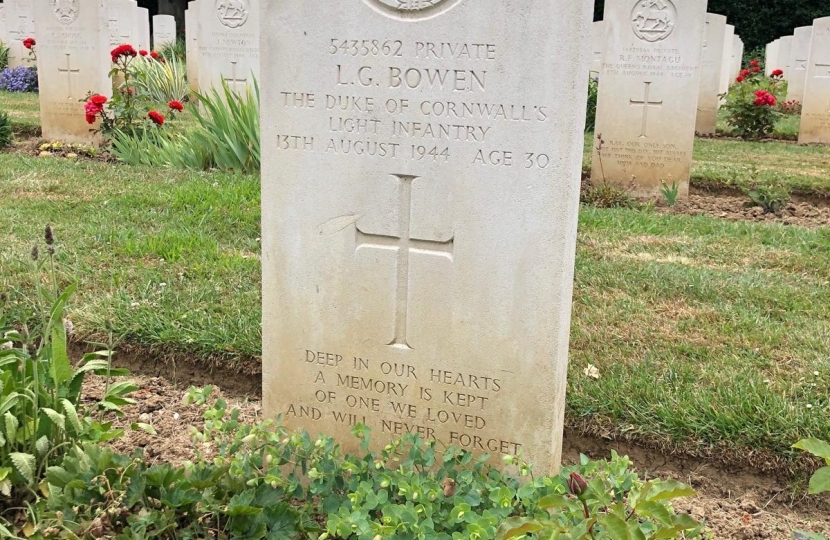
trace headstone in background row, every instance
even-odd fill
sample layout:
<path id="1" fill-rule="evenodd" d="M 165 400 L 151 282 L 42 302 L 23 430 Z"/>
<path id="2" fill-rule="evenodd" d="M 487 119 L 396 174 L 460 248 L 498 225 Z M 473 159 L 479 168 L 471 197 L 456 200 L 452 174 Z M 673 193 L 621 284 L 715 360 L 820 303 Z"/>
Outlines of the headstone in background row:
<path id="1" fill-rule="evenodd" d="M 696 124 L 695 128 L 696 132 L 702 135 L 714 135 L 716 131 L 719 102 L 719 94 L 720 78 L 722 69 L 724 40 L 727 20 L 725 16 L 707 13 L 701 64 L 701 75 Z"/>
<path id="2" fill-rule="evenodd" d="M 707 0 L 685 0 L 679 3 L 668 0 L 606 0 L 603 20 L 606 25 L 602 78 L 599 88 L 596 131 L 604 141 L 600 150 L 594 143 L 592 178 L 594 182 L 607 182 L 628 187 L 638 196 L 654 197 L 659 194 L 662 182 L 677 183 L 684 198 L 688 193 L 694 140 Z"/>
<path id="3" fill-rule="evenodd" d="M 794 40 L 793 36 L 785 36 L 780 38 L 777 59 L 777 67 L 773 69 L 782 69 L 784 72 L 784 79 L 789 81 L 790 73 L 790 55 Z"/>
<path id="4" fill-rule="evenodd" d="M 199 29 L 199 86 L 202 92 L 206 92 L 212 87 L 220 89 L 223 78 L 227 82 L 230 89 L 239 93 L 244 93 L 249 85 L 253 84 L 252 78 L 259 78 L 260 69 L 260 0 L 213 0 L 202 3 L 198 11 Z"/>
<path id="5" fill-rule="evenodd" d="M 92 142 L 95 138 L 85 120 L 84 99 L 90 92 L 110 96 L 111 84 L 108 75 L 110 65 L 108 56 L 109 46 L 108 12 L 100 0 L 79 0 L 75 2 L 55 2 L 51 0 L 33 0 L 38 46 L 38 67 L 40 114 L 43 138 L 68 142 Z"/>
<path id="6" fill-rule="evenodd" d="M 780 40 L 776 38 L 769 46 L 766 59 L 765 72 L 767 76 L 771 76 L 771 74 L 774 70 L 778 69 L 778 59 L 780 48 Z"/>
<path id="7" fill-rule="evenodd" d="M 136 6 L 128 0 L 107 0 L 109 17 L 108 21 L 109 37 L 109 46 L 112 48 L 122 44 L 130 44 L 136 47 L 137 41 L 135 31 L 135 23 L 137 15 L 136 10 Z"/>
<path id="8" fill-rule="evenodd" d="M 9 41 L 6 24 L 6 8 L 4 4 L 0 0 L 0 43 L 2 43 L 6 46 L 8 46 Z"/>
<path id="9" fill-rule="evenodd" d="M 803 101 L 810 50 L 813 30 L 811 26 L 795 28 L 793 44 L 790 54 L 788 88 L 787 100 L 790 101 L 794 100 L 799 102 Z"/>
<path id="10" fill-rule="evenodd" d="M 799 139 L 799 144 L 815 143 L 830 144 L 830 16 L 814 20 L 812 35 L 810 53 L 806 78 Z"/>
<path id="11" fill-rule="evenodd" d="M 422 2 L 391 0 L 282 0 L 263 3 L 263 147 L 271 150 L 263 154 L 263 379 L 266 416 L 281 414 L 287 426 L 335 436 L 351 452 L 360 444 L 349 433 L 357 421 L 369 425 L 376 447 L 409 432 L 495 458 L 520 452 L 546 474 L 560 464 L 579 191 L 593 2 L 566 0 L 445 0 Z M 527 54 L 530 42 L 539 54 Z"/>
<path id="12" fill-rule="evenodd" d="M 199 4 L 195 1 L 188 2 L 188 8 L 185 12 L 185 29 L 186 51 L 187 75 L 190 89 L 195 92 L 199 92 L 199 65 L 198 36 L 199 32 L 198 17 Z"/>
<path id="13" fill-rule="evenodd" d="M 30 60 L 30 51 L 24 47 L 23 42 L 26 38 L 31 37 L 37 38 L 34 25 L 34 13 L 32 0 L 5 0 L 6 30 L 8 37 L 9 57 L 7 65 L 11 68 L 21 66 L 34 67 L 35 63 Z"/>
<path id="14" fill-rule="evenodd" d="M 731 69 L 731 78 L 737 78 L 742 70 L 743 62 L 744 44 L 741 38 L 736 35 L 733 40 L 733 47 Z"/>
<path id="15" fill-rule="evenodd" d="M 139 7 L 136 9 L 135 28 L 135 42 L 132 44 L 138 49 L 151 50 L 151 41 L 150 20 L 149 9 Z"/>
<path id="16" fill-rule="evenodd" d="M 597 21 L 592 24 L 592 50 L 593 54 L 590 69 L 591 76 L 598 76 L 601 74 L 602 56 L 602 52 L 605 28 L 603 21 Z"/>
<path id="17" fill-rule="evenodd" d="M 719 93 L 723 95 L 727 93 L 734 79 L 731 75 L 734 36 L 735 27 L 727 23 L 724 34 L 723 58 L 721 68 L 719 89 Z"/>
<path id="18" fill-rule="evenodd" d="M 153 18 L 153 48 L 157 52 L 167 45 L 175 43 L 176 39 L 176 21 L 174 16 L 168 15 L 155 15 Z"/>

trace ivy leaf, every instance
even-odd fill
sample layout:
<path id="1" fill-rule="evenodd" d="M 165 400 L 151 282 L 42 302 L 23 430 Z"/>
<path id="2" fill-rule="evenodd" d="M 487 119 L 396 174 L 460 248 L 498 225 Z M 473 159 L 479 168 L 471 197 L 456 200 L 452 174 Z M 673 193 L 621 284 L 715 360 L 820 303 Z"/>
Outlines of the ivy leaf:
<path id="1" fill-rule="evenodd" d="M 30 484 L 34 484 L 34 473 L 36 466 L 36 460 L 33 455 L 17 452 L 9 454 L 10 458 L 14 467 L 21 476 Z"/>
<path id="2" fill-rule="evenodd" d="M 812 438 L 810 439 L 804 439 L 793 445 L 793 448 L 800 449 L 809 452 L 809 453 L 826 460 L 828 465 L 830 465 L 830 443 L 825 442 L 817 439 Z"/>
<path id="3" fill-rule="evenodd" d="M 809 494 L 818 494 L 830 491 L 830 467 L 824 467 L 816 472 L 811 479 L 809 485 Z"/>

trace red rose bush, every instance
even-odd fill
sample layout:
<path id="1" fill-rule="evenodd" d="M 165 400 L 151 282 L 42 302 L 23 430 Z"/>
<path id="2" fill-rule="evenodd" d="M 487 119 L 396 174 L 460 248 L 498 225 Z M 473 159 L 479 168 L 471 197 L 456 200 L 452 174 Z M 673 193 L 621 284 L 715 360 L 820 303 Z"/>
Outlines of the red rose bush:
<path id="1" fill-rule="evenodd" d="M 726 102 L 723 107 L 729 115 L 727 121 L 741 138 L 757 140 L 769 135 L 773 130 L 776 120 L 781 114 L 781 106 L 787 91 L 787 83 L 783 79 L 783 71 L 779 69 L 773 70 L 770 77 L 765 76 L 758 60 L 752 60 L 747 68 L 741 71 L 726 96 Z"/>

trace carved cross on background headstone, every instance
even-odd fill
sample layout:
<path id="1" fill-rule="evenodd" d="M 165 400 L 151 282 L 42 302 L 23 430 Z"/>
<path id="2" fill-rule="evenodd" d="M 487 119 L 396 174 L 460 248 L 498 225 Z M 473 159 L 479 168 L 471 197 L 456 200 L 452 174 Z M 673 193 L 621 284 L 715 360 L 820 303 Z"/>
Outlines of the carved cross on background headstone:
<path id="1" fill-rule="evenodd" d="M 59 67 L 58 70 L 61 73 L 66 73 L 68 92 L 67 99 L 72 99 L 78 96 L 73 96 L 72 87 L 72 81 L 71 76 L 73 75 L 80 76 L 80 68 L 72 69 L 71 66 L 71 53 L 66 53 L 66 67 L 67 68 L 63 69 Z"/>
<path id="2" fill-rule="evenodd" d="M 356 250 L 367 249 L 393 250 L 397 252 L 397 289 L 396 294 L 395 333 L 394 338 L 388 345 L 392 347 L 408 350 L 412 349 L 407 340 L 407 331 L 410 267 L 410 252 L 446 258 L 452 262 L 453 258 L 454 237 L 444 241 L 417 239 L 411 237 L 411 210 L 412 184 L 419 177 L 400 174 L 391 174 L 398 182 L 399 211 L 398 218 L 398 236 L 367 234 L 356 225 Z"/>
<path id="3" fill-rule="evenodd" d="M 663 101 L 649 101 L 650 95 L 650 90 L 651 82 L 645 82 L 644 96 L 643 100 L 630 100 L 630 106 L 643 106 L 643 114 L 640 138 L 647 138 L 648 114 L 648 108 L 651 107 L 661 108 L 663 104 Z"/>
<path id="4" fill-rule="evenodd" d="M 232 73 L 230 78 L 223 75 L 223 79 L 227 82 L 231 90 L 238 93 L 242 93 L 246 89 L 248 80 L 247 77 L 243 78 L 238 78 L 237 73 L 237 62 L 233 61 L 235 62 L 231 62 L 232 67 L 231 68 Z M 242 85 L 241 91 L 235 86 L 238 84 Z"/>

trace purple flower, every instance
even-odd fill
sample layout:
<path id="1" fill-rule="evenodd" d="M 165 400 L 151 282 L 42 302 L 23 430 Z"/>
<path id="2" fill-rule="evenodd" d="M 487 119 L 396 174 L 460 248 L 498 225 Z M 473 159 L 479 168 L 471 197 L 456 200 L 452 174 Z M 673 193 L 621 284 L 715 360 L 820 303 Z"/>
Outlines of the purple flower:
<path id="1" fill-rule="evenodd" d="M 0 74 L 0 90 L 4 90 L 10 92 L 38 92 L 38 83 L 37 72 L 33 69 L 23 66 L 4 69 Z"/>

